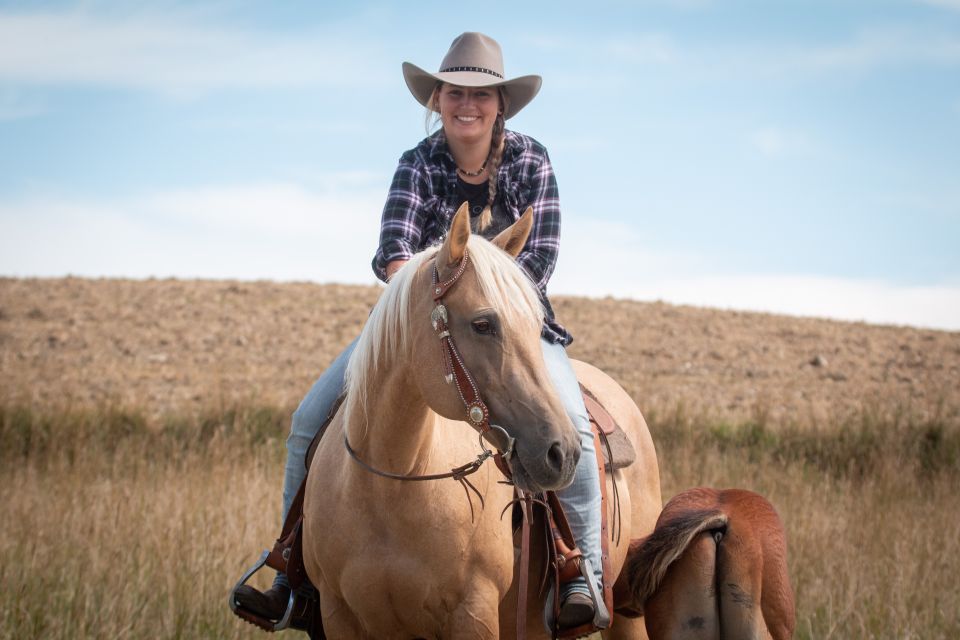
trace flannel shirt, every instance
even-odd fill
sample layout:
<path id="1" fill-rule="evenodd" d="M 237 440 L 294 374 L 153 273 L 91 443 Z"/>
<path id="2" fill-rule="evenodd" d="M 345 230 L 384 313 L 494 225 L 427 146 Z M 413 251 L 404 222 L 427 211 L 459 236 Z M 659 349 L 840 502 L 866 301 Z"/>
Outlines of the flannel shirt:
<path id="1" fill-rule="evenodd" d="M 456 165 L 441 129 L 402 155 L 395 173 L 382 214 L 379 246 L 371 264 L 378 279 L 386 281 L 386 267 L 392 260 L 409 260 L 414 254 L 442 241 L 459 205 Z M 515 222 L 529 205 L 534 209 L 534 222 L 527 242 L 517 259 L 538 289 L 546 311 L 546 320 L 541 336 L 551 342 L 569 345 L 573 338 L 556 320 L 545 291 L 556 264 L 560 238 L 560 213 L 558 189 L 546 148 L 531 137 L 506 130 L 504 152 L 499 170 L 495 205 Z"/>

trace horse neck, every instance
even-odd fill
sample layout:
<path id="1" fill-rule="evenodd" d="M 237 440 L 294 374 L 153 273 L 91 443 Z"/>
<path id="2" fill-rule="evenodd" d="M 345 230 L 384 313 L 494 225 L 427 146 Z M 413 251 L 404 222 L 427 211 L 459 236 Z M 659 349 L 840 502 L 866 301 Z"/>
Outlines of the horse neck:
<path id="1" fill-rule="evenodd" d="M 436 416 L 428 406 L 414 383 L 407 368 L 393 364 L 378 367 L 377 374 L 370 377 L 366 391 L 367 403 L 365 408 L 357 406 L 351 411 L 346 429 L 352 446 L 367 463 L 381 470 L 404 474 L 421 473 L 427 464 Z"/>

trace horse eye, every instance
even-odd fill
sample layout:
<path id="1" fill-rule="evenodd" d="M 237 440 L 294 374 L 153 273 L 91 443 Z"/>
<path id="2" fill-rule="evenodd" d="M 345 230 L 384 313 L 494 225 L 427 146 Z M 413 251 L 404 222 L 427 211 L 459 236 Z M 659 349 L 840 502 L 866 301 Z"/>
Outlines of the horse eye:
<path id="1" fill-rule="evenodd" d="M 493 333 L 493 328 L 491 323 L 487 320 L 476 320 L 472 322 L 473 329 L 476 333 L 486 335 Z"/>

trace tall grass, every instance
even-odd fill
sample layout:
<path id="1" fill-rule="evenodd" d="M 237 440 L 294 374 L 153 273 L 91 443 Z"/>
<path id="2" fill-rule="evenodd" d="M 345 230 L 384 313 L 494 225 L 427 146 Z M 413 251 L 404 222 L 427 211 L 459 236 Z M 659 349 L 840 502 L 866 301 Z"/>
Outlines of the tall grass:
<path id="1" fill-rule="evenodd" d="M 226 593 L 243 570 L 273 540 L 278 522 L 283 453 L 289 410 L 271 407 L 244 407 L 152 422 L 135 408 L 107 407 L 95 410 L 36 411 L 15 405 L 0 407 L 0 638 L 261 638 L 263 633 L 235 619 L 226 608 Z M 665 499 L 685 488 L 697 485 L 746 487 L 766 495 L 778 509 L 788 529 L 791 578 L 797 593 L 798 638 L 960 638 L 960 512 L 956 495 L 960 480 L 960 432 L 948 421 L 864 415 L 833 424 L 770 428 L 761 415 L 740 425 L 687 416 L 681 408 L 648 415 L 659 456 Z"/>

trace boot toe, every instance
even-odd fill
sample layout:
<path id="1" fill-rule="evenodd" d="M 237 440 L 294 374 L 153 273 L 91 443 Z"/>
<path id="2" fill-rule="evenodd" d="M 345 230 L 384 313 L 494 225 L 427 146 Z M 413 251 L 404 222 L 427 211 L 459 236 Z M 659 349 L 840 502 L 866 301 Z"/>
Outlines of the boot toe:
<path id="1" fill-rule="evenodd" d="M 281 619 L 286 611 L 290 593 L 290 589 L 282 586 L 273 586 L 265 592 L 261 592 L 249 585 L 242 585 L 235 591 L 235 600 L 239 606 L 259 616 L 273 620 Z"/>
<path id="2" fill-rule="evenodd" d="M 578 592 L 574 592 L 567 596 L 561 606 L 557 620 L 558 627 L 562 629 L 568 629 L 580 626 L 588 623 L 593 620 L 595 613 L 595 608 L 592 599 L 588 595 Z"/>

